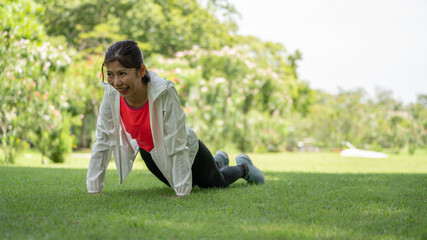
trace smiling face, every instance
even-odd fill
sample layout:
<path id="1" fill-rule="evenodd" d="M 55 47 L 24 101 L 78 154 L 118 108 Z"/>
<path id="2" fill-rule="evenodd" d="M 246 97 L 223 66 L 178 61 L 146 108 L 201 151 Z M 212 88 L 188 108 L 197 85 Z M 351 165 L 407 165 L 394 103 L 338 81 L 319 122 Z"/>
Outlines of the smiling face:
<path id="1" fill-rule="evenodd" d="M 141 95 L 142 91 L 146 91 L 146 84 L 141 81 L 141 77 L 146 73 L 146 67 L 142 64 L 140 69 L 132 68 L 126 68 L 121 65 L 118 61 L 114 61 L 105 64 L 107 69 L 107 77 L 108 83 L 116 89 L 120 94 L 122 96 L 126 99 L 136 99 Z"/>

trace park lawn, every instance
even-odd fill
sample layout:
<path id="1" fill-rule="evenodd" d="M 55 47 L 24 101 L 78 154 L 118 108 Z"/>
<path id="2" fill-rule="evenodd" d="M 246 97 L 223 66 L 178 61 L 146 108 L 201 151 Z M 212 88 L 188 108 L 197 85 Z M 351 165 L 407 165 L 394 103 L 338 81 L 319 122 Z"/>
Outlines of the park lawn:
<path id="1" fill-rule="evenodd" d="M 112 162 L 108 168 L 103 195 L 87 195 L 85 181 L 88 158 L 88 153 L 73 154 L 65 164 L 41 164 L 41 157 L 33 152 L 22 154 L 14 166 L 0 166 L 0 239 L 427 239 L 427 155 L 393 155 L 386 159 L 343 158 L 338 154 L 327 153 L 309 154 L 288 153 L 272 154 L 251 154 L 254 161 L 265 173 L 266 184 L 257 186 L 248 185 L 242 179 L 225 189 L 204 189 L 194 188 L 192 194 L 182 199 L 170 198 L 174 193 L 145 169 L 140 158 L 136 161 L 134 169 L 122 185 L 118 185 L 118 175 Z"/>

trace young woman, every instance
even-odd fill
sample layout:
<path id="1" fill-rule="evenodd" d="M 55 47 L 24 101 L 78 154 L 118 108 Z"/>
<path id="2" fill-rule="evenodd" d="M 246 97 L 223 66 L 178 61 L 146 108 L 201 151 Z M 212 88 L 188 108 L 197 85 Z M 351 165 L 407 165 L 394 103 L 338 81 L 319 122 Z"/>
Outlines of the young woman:
<path id="1" fill-rule="evenodd" d="M 87 188 L 89 193 L 100 193 L 103 189 L 106 169 L 113 151 L 116 165 L 121 183 L 127 176 L 131 170 L 136 154 L 140 153 L 148 169 L 159 179 L 174 190 L 177 196 L 189 195 L 193 186 L 197 185 L 202 188 L 226 187 L 240 178 L 244 178 L 248 183 L 264 183 L 264 177 L 261 171 L 255 167 L 247 155 L 241 154 L 236 157 L 237 166 L 228 166 L 228 155 L 222 151 L 218 151 L 214 158 L 207 148 L 197 137 L 193 130 L 187 127 L 185 123 L 185 115 L 180 103 L 177 92 L 172 82 L 161 78 L 155 73 L 147 70 L 144 64 L 142 52 L 135 41 L 128 40 L 116 42 L 107 49 L 102 67 L 102 74 L 106 66 L 108 84 L 104 83 L 105 91 L 98 118 L 96 135 L 97 140 L 93 147 L 87 175 Z"/>

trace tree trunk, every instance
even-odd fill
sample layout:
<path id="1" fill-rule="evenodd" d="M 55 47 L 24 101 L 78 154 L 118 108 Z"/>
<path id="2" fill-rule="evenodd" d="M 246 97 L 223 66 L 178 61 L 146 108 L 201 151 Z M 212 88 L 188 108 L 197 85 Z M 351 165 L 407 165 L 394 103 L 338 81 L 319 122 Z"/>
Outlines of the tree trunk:
<path id="1" fill-rule="evenodd" d="M 244 111 L 243 116 L 243 134 L 241 140 L 240 147 L 240 151 L 245 152 L 246 152 L 246 144 L 247 128 L 247 119 L 246 115 L 247 115 Z"/>
<path id="2" fill-rule="evenodd" d="M 2 140 L 3 151 L 4 149 L 5 161 L 7 163 L 9 163 L 10 160 L 8 158 L 7 140 L 5 137 L 3 141 Z M 4 122 L 0 119 L 1 126 L 2 132 L 3 135 L 7 136 L 6 127 L 3 123 Z"/>
<path id="3" fill-rule="evenodd" d="M 81 130 L 81 147 L 86 148 L 87 146 L 86 129 L 86 113 L 84 114 L 83 115 Z"/>

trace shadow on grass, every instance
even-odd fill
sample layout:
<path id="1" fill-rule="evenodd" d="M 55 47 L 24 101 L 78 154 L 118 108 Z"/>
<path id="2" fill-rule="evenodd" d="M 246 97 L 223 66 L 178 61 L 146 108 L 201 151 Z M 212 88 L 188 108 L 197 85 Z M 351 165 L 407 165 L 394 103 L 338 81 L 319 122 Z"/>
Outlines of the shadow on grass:
<path id="1" fill-rule="evenodd" d="M 265 172 L 267 184 L 259 186 L 248 186 L 242 179 L 225 189 L 202 189 L 195 187 L 192 194 L 184 199 L 170 198 L 174 192 L 146 170 L 134 170 L 123 184 L 119 186 L 116 170 L 107 170 L 105 188 L 102 195 L 96 196 L 88 195 L 86 191 L 86 169 L 25 168 L 21 167 L 0 167 L 0 232 L 5 232 L 5 239 L 20 238 L 33 238 L 60 237 L 65 239 L 74 237 L 110 239 L 123 238 L 134 239 L 149 238 L 153 239 L 172 238 L 198 239 L 203 238 L 251 239 L 270 238 L 297 238 L 301 239 L 322 238 L 354 238 L 358 239 L 377 238 L 422 238 L 427 236 L 427 174 L 325 174 L 315 173 Z"/>

